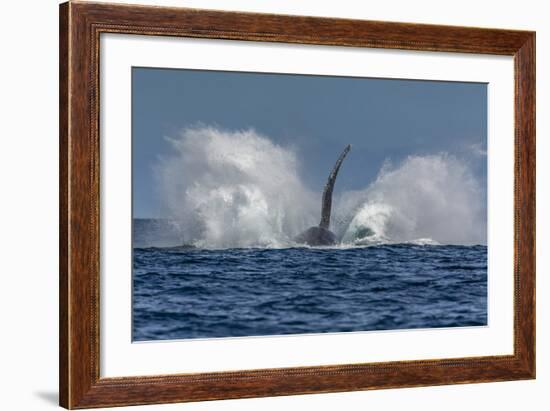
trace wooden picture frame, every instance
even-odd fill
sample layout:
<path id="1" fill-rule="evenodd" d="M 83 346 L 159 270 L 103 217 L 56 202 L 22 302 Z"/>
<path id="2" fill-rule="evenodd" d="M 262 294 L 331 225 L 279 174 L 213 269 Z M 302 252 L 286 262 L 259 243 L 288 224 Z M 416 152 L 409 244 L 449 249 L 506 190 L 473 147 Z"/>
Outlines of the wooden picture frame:
<path id="1" fill-rule="evenodd" d="M 70 2 L 60 5 L 60 342 L 60 405 L 69 409 L 284 395 L 528 379 L 535 378 L 535 32 L 413 24 L 198 10 L 194 9 Z M 101 33 L 110 33 L 240 40 L 446 52 L 475 53 L 513 56 L 515 67 L 515 135 L 514 344 L 514 355 L 324 366 L 169 375 L 148 377 L 100 378 L 99 365 L 99 252 L 100 239 L 99 202 L 99 53 Z"/>

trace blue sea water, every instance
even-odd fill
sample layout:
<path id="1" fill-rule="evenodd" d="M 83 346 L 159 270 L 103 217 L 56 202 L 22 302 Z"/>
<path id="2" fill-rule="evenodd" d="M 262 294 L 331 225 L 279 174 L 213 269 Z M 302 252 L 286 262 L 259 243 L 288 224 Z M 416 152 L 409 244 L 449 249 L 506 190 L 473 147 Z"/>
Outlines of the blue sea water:
<path id="1" fill-rule="evenodd" d="M 177 240 L 167 231 L 163 246 L 150 247 L 142 236 L 135 236 L 133 255 L 133 341 L 341 332 L 444 327 L 482 326 L 487 324 L 487 247 L 481 245 L 467 246 L 445 245 L 389 244 L 357 247 L 201 249 L 181 246 L 167 246 Z"/>

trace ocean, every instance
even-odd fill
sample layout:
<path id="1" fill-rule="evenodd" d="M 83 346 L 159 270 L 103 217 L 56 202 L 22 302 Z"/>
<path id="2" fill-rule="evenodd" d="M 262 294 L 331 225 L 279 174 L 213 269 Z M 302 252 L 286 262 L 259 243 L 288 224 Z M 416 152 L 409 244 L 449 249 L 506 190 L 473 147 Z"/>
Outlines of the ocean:
<path id="1" fill-rule="evenodd" d="M 449 327 L 483 326 L 487 324 L 487 247 L 483 245 L 442 245 L 431 243 L 396 243 L 361 245 L 343 245 L 314 248 L 299 246 L 278 247 L 204 248 L 182 245 L 173 225 L 153 220 L 135 220 L 133 258 L 133 341 L 325 333 Z M 152 224 L 163 229 L 150 230 Z M 151 231 L 156 241 L 151 241 Z"/>

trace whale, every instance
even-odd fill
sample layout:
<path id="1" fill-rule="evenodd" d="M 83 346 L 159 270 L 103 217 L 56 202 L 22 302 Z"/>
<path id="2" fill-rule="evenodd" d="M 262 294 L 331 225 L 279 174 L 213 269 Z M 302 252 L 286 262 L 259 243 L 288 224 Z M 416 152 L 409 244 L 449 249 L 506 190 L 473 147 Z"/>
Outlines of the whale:
<path id="1" fill-rule="evenodd" d="M 297 243 L 304 244 L 311 246 L 327 246 L 334 245 L 337 241 L 336 235 L 330 230 L 330 223 L 332 204 L 332 198 L 335 181 L 341 166 L 344 160 L 351 149 L 351 145 L 348 144 L 338 158 L 329 176 L 324 188 L 321 205 L 321 219 L 319 225 L 311 227 L 306 230 L 295 237 L 294 241 Z"/>

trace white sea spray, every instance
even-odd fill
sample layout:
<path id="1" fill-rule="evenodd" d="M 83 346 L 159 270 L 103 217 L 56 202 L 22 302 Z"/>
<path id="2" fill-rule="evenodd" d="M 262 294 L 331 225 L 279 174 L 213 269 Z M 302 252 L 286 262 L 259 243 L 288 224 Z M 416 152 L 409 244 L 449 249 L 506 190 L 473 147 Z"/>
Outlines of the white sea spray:
<path id="1" fill-rule="evenodd" d="M 293 238 L 304 229 L 318 224 L 319 218 L 321 193 L 315 193 L 308 189 L 300 177 L 298 161 L 293 149 L 275 144 L 268 137 L 251 130 L 226 131 L 215 127 L 201 126 L 184 129 L 177 138 L 172 138 L 173 155 L 159 160 L 157 175 L 163 202 L 171 217 L 181 229 L 183 242 L 206 248 L 253 247 L 286 247 L 294 245 Z M 449 244 L 486 244 L 486 220 L 483 190 L 464 160 L 445 153 L 428 155 L 412 155 L 396 165 L 386 162 L 373 182 L 365 181 L 365 189 L 343 192 L 334 198 L 331 229 L 340 239 L 340 246 L 360 246 L 384 243 Z M 333 165 L 327 164 L 327 175 Z"/>

